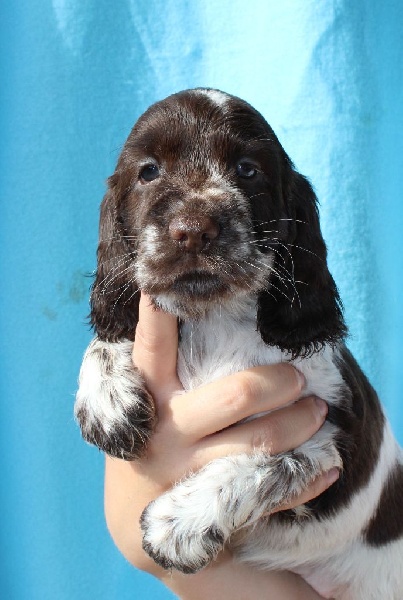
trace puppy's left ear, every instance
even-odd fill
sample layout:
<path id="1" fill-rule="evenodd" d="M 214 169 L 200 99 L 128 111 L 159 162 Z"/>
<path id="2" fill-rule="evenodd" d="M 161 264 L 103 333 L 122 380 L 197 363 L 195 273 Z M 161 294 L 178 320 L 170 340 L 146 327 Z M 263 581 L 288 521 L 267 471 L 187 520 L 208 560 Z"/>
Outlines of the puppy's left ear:
<path id="1" fill-rule="evenodd" d="M 135 253 L 132 243 L 133 236 L 127 237 L 122 227 L 119 216 L 127 187 L 120 174 L 117 172 L 108 179 L 108 189 L 101 204 L 100 219 L 100 233 L 97 254 L 97 269 L 91 295 L 91 310 L 90 321 L 100 339 L 113 342 L 123 338 L 133 339 L 138 320 L 138 309 L 140 294 L 134 275 L 132 266 Z"/>
<path id="2" fill-rule="evenodd" d="M 290 352 L 294 356 L 307 354 L 321 347 L 326 343 L 335 343 L 345 337 L 346 329 L 343 318 L 341 301 L 334 281 L 327 267 L 327 251 L 320 229 L 317 199 L 311 185 L 303 176 L 292 170 L 286 198 L 288 231 L 284 239 L 273 242 L 274 262 L 268 288 L 259 294 L 258 302 L 257 325 L 264 342 Z"/>

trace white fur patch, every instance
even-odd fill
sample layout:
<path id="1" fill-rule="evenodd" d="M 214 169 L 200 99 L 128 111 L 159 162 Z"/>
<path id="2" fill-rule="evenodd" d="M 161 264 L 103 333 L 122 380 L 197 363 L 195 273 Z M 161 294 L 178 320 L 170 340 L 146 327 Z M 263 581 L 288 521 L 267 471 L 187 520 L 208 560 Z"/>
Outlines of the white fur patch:
<path id="1" fill-rule="evenodd" d="M 221 107 L 227 103 L 228 103 L 230 97 L 226 94 L 218 90 L 210 89 L 197 89 L 196 93 L 207 96 L 209 99 L 213 101 L 216 105 Z"/>
<path id="2" fill-rule="evenodd" d="M 122 458 L 131 460 L 140 456 L 144 450 L 152 430 L 154 421 L 154 406 L 151 398 L 146 390 L 142 379 L 132 362 L 132 342 L 127 340 L 114 343 L 108 343 L 95 338 L 89 346 L 84 356 L 79 379 L 79 387 L 76 397 L 75 414 L 85 440 L 96 445 L 109 454 Z"/>
<path id="3" fill-rule="evenodd" d="M 236 305 L 213 308 L 202 322 L 190 321 L 183 324 L 178 359 L 178 372 L 183 385 L 187 390 L 253 366 L 272 364 L 283 362 L 291 362 L 304 374 L 307 383 L 302 395 L 315 394 L 331 404 L 338 402 L 341 387 L 343 383 L 341 375 L 334 362 L 335 357 L 334 350 L 328 345 L 308 358 L 301 358 L 291 361 L 290 355 L 273 346 L 269 346 L 265 344 L 256 328 L 256 313 L 255 300 L 245 296 L 243 300 L 238 298 Z"/>
<path id="4" fill-rule="evenodd" d="M 76 415 L 84 408 L 90 421 L 96 419 L 102 422 L 104 429 L 107 434 L 115 427 L 116 423 L 122 424 L 126 423 L 128 410 L 132 407 L 134 399 L 132 393 L 133 387 L 141 388 L 143 384 L 138 374 L 133 368 L 131 356 L 133 343 L 126 340 L 114 344 L 105 342 L 95 338 L 88 347 L 85 353 L 79 375 L 79 388 L 76 398 L 75 411 Z M 103 352 L 108 353 L 108 360 L 113 363 L 114 377 L 107 373 L 108 369 L 101 358 Z M 111 398 L 116 398 L 116 403 L 111 402 Z"/>

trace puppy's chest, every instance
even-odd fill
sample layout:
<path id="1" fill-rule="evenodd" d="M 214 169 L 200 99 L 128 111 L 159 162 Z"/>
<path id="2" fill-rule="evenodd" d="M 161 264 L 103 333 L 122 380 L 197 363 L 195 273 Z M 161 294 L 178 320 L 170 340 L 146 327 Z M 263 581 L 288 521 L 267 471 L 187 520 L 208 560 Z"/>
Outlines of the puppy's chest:
<path id="1" fill-rule="evenodd" d="M 343 381 L 334 360 L 336 351 L 332 348 L 326 347 L 308 357 L 292 360 L 289 354 L 276 347 L 265 345 L 256 327 L 256 317 L 253 309 L 248 309 L 241 318 L 223 313 L 214 313 L 201 321 L 182 324 L 178 356 L 178 374 L 186 391 L 228 375 L 254 366 L 290 362 L 305 375 L 306 383 L 303 395 L 316 394 L 331 403 L 336 401 Z"/>
<path id="2" fill-rule="evenodd" d="M 202 321 L 185 323 L 182 327 L 178 355 L 178 368 L 179 376 L 186 390 L 194 388 L 222 377 L 249 367 L 275 362 L 283 360 L 281 351 L 264 345 L 258 333 L 253 319 L 248 316 L 241 320 L 231 318 L 226 315 L 216 314 Z"/>

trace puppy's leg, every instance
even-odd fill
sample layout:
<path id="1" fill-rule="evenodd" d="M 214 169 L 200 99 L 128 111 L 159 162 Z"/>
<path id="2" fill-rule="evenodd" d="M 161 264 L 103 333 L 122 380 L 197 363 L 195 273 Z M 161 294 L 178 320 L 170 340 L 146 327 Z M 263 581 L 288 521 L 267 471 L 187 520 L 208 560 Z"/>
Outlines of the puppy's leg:
<path id="1" fill-rule="evenodd" d="M 321 473 L 335 467 L 341 467 L 340 457 L 331 439 L 327 438 L 301 447 L 295 451 L 273 456 L 260 452 L 251 456 L 242 455 L 215 460 L 199 472 L 180 483 L 150 504 L 142 514 L 143 548 L 158 564 L 167 569 L 174 568 L 185 573 L 193 573 L 203 568 L 213 560 L 229 539 L 232 533 L 243 526 L 251 525 L 263 516 L 300 493 Z"/>
<path id="2" fill-rule="evenodd" d="M 79 376 L 79 389 L 76 396 L 75 415 L 80 426 L 84 439 L 110 455 L 128 460 L 135 459 L 141 455 L 151 434 L 155 419 L 154 405 L 151 397 L 145 388 L 141 377 L 133 365 L 131 356 L 133 343 L 129 341 L 110 343 L 95 338 L 90 344 L 85 353 Z"/>

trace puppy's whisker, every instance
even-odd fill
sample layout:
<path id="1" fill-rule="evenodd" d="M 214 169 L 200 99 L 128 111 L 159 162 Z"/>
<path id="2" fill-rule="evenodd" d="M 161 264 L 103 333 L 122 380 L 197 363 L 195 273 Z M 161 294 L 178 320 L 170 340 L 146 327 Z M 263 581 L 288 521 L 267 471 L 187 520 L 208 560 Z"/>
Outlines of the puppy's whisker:
<path id="1" fill-rule="evenodd" d="M 270 243 L 271 239 L 272 240 L 274 239 L 270 237 L 266 237 L 264 238 L 263 238 L 255 240 L 249 240 L 249 244 L 264 245 L 266 241 L 267 242 Z M 267 233 L 271 233 L 278 234 L 279 232 L 275 230 L 270 231 L 272 232 L 264 232 Z"/>
<path id="2" fill-rule="evenodd" d="M 248 196 L 249 200 L 251 200 L 257 197 L 262 196 L 268 196 L 268 192 L 260 192 L 262 193 L 253 194 L 255 195 Z"/>
<path id="3" fill-rule="evenodd" d="M 295 286 L 295 281 L 293 278 L 292 274 L 289 273 L 289 271 L 280 265 L 276 264 L 276 270 L 272 267 L 274 274 L 280 278 L 285 282 L 289 283 L 290 285 Z M 280 272 L 277 271 L 278 268 Z"/>
<path id="4" fill-rule="evenodd" d="M 294 293 L 292 298 L 283 290 L 281 288 L 274 284 L 272 278 L 270 279 L 269 280 L 269 287 L 273 288 L 277 291 L 292 304 L 293 304 L 294 299 L 297 292 L 293 283 L 291 280 L 287 280 L 290 285 L 292 286 Z M 288 287 L 287 282 L 279 275 L 273 267 L 269 266 L 269 270 L 276 275 L 276 276 L 280 282 L 284 285 L 287 290 Z"/>
<path id="5" fill-rule="evenodd" d="M 298 223 L 303 224 L 308 224 L 307 222 L 299 219 L 293 218 L 280 218 L 276 219 L 273 219 L 265 222 L 268 224 L 275 222 L 284 221 L 289 221 Z"/>
<path id="6" fill-rule="evenodd" d="M 117 272 L 112 278 L 105 282 L 103 286 L 102 285 L 102 290 L 104 291 L 117 279 L 122 276 L 133 268 L 133 265 L 131 261 L 131 264 L 127 267 Z"/>
<path id="7" fill-rule="evenodd" d="M 119 260 L 123 258 L 129 258 L 127 257 L 133 258 L 136 256 L 136 252 L 132 251 L 128 252 L 126 252 L 123 254 L 118 255 L 110 257 L 105 259 L 104 263 L 110 263 Z"/>
<path id="8" fill-rule="evenodd" d="M 282 253 L 277 249 L 271 246 L 265 246 L 265 247 L 270 249 L 270 251 L 274 253 L 278 258 L 282 260 L 283 264 L 282 268 L 286 270 L 289 274 L 289 269 L 285 266 L 286 264 L 286 260 Z M 282 266 L 278 263 L 277 264 L 278 266 Z"/>
<path id="9" fill-rule="evenodd" d="M 322 262 L 324 262 L 324 259 L 323 259 L 314 252 L 308 249 L 298 245 L 290 243 L 284 242 L 286 241 L 273 240 L 273 243 L 279 244 L 285 247 L 286 246 L 300 250 L 310 254 Z"/>
<path id="10" fill-rule="evenodd" d="M 287 245 L 291 247 L 296 248 L 299 250 L 306 252 L 312 255 L 317 259 L 323 262 L 323 259 L 317 255 L 318 254 L 308 249 L 301 246 L 295 244 L 287 243 Z"/>
<path id="11" fill-rule="evenodd" d="M 102 295 L 114 294 L 120 290 L 127 286 L 127 282 L 126 282 L 121 285 L 115 288 L 110 289 L 108 288 L 104 288 L 101 293 L 102 293 Z"/>
<path id="12" fill-rule="evenodd" d="M 256 265 L 252 263 L 245 259 L 241 259 L 243 262 L 247 264 L 253 268 L 263 272 L 264 270 L 263 268 L 259 267 Z"/>
<path id="13" fill-rule="evenodd" d="M 112 307 L 112 312 L 114 312 L 116 307 L 118 304 L 120 300 L 124 295 L 125 293 L 130 287 L 133 283 L 134 280 L 129 280 L 124 287 L 123 290 L 114 303 Z M 131 296 L 133 296 L 139 291 L 137 288 L 133 295 Z M 127 300 L 124 302 L 127 303 Z"/>
<path id="14" fill-rule="evenodd" d="M 244 262 L 253 268 L 261 272 L 266 272 L 268 268 L 268 270 L 273 271 L 272 266 L 268 265 L 262 261 L 256 261 L 261 263 L 262 267 L 259 266 L 245 259 L 241 259 L 243 263 Z M 277 286 L 270 280 L 269 281 L 269 286 L 271 286 L 289 301 L 292 302 L 292 299 L 282 290 Z M 278 276 L 280 280 L 281 280 L 281 276 Z M 240 267 L 238 260 L 237 263 Z"/>
<path id="15" fill-rule="evenodd" d="M 140 288 L 136 288 L 132 293 L 125 301 L 123 305 L 124 306 L 126 306 L 132 299 L 140 290 Z"/>
<path id="16" fill-rule="evenodd" d="M 110 259 L 110 262 L 115 262 L 115 263 L 110 269 L 109 274 L 103 279 L 106 280 L 108 276 L 109 275 L 113 275 L 116 271 L 129 262 L 132 263 L 135 257 L 136 256 L 129 255 L 126 253 L 125 255 L 121 255 L 120 258 L 116 257 L 116 259 Z M 106 260 L 105 263 L 107 262 Z"/>
<path id="17" fill-rule="evenodd" d="M 295 267 L 293 257 L 288 247 L 284 243 L 279 241 L 278 244 L 282 247 L 284 248 L 288 255 L 291 263 L 291 274 L 294 279 L 295 270 Z"/>
<path id="18" fill-rule="evenodd" d="M 107 287 L 109 285 L 120 275 L 122 271 L 122 267 L 126 265 L 127 264 L 127 260 L 122 260 L 113 268 L 109 271 L 105 277 L 99 283 L 100 288 L 103 289 Z"/>
<path id="19" fill-rule="evenodd" d="M 138 238 L 138 236 L 128 236 L 119 234 L 109 237 L 101 238 L 99 239 L 99 243 L 115 242 L 117 241 L 118 242 L 123 240 L 136 241 Z M 139 231 L 141 231 L 140 228 Z"/>
<path id="20" fill-rule="evenodd" d="M 127 268 L 126 265 L 130 262 L 132 265 L 132 258 L 126 256 L 118 261 L 109 271 L 102 281 L 100 283 L 101 285 L 105 283 L 105 282 L 109 282 L 113 280 L 116 276 L 116 273 L 120 274 L 120 272 L 122 272 L 123 267 Z"/>
<path id="21" fill-rule="evenodd" d="M 229 277 L 233 279 L 235 279 L 233 275 L 227 271 L 226 266 L 228 266 L 228 261 L 227 261 L 221 257 L 210 257 L 210 261 L 212 262 L 214 268 L 215 266 L 219 269 L 223 271 Z"/>
<path id="22" fill-rule="evenodd" d="M 285 244 L 279 241 L 276 241 L 277 244 L 284 248 L 288 255 L 291 263 L 291 271 L 290 275 L 292 281 L 295 281 L 295 268 L 294 261 L 292 255 L 290 251 Z M 294 296 L 292 300 L 291 301 L 291 305 L 293 304 L 295 296 L 295 294 L 298 298 L 301 307 L 301 303 L 299 295 L 294 285 Z"/>
<path id="23" fill-rule="evenodd" d="M 268 265 L 263 261 L 256 259 L 256 261 L 270 269 L 270 271 L 274 273 L 278 278 L 278 279 L 284 283 L 287 282 L 292 284 L 295 282 L 294 281 L 287 270 L 280 266 L 280 268 L 281 268 L 286 272 L 282 274 L 277 271 L 273 266 L 269 265 Z"/>

